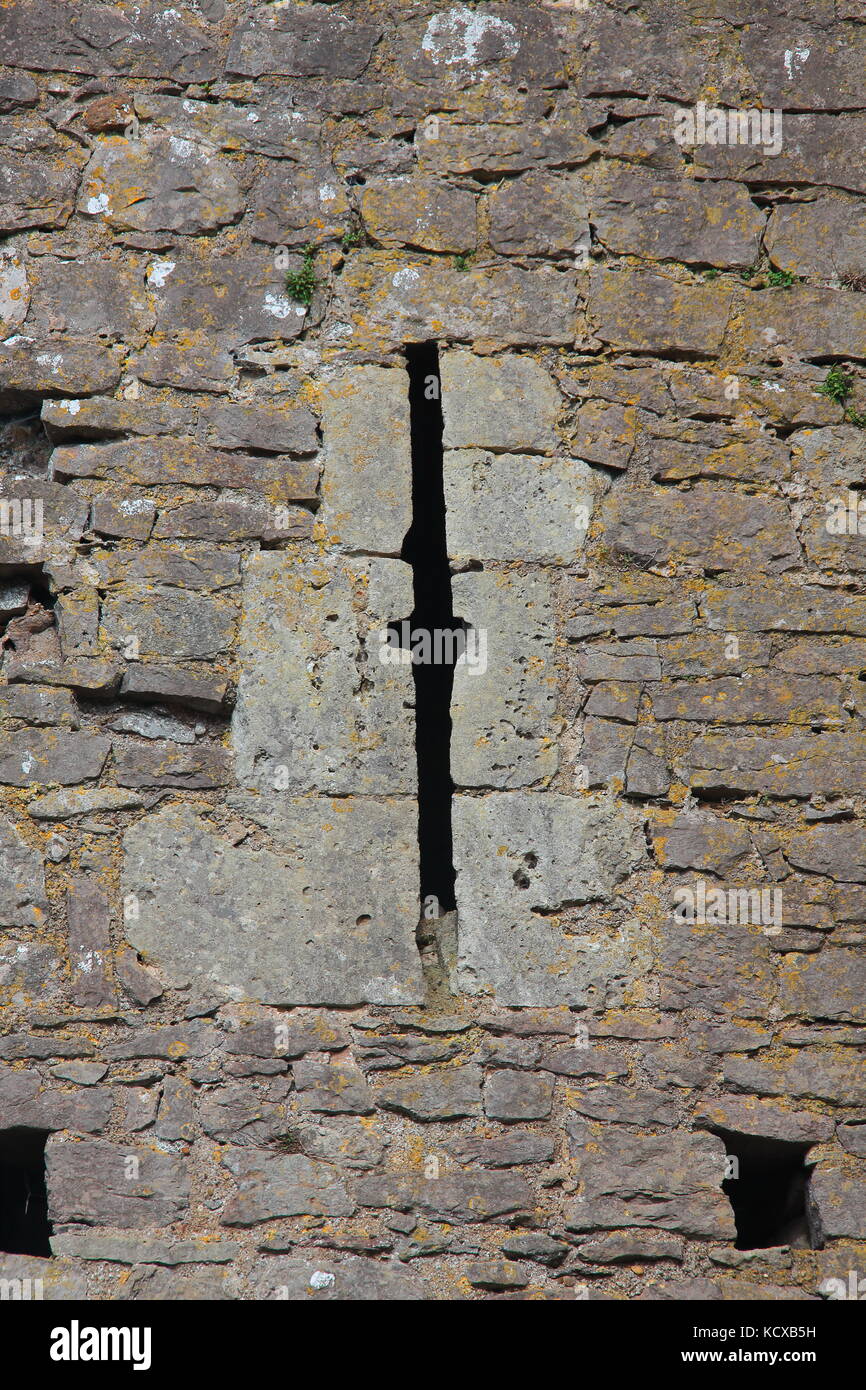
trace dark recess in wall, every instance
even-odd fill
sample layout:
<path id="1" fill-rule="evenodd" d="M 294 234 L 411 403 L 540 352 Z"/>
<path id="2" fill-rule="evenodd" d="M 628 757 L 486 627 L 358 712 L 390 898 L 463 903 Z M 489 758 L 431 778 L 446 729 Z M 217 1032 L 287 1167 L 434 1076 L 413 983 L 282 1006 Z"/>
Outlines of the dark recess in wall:
<path id="1" fill-rule="evenodd" d="M 451 813 L 453 786 L 450 762 L 451 717 L 450 710 L 455 656 L 463 650 L 465 624 L 454 618 L 450 571 L 447 552 L 443 476 L 443 422 L 437 345 L 431 342 L 407 346 L 411 432 L 413 520 L 400 554 L 413 568 L 414 607 L 411 616 L 411 630 L 455 633 L 449 661 L 413 663 L 416 706 L 416 743 L 419 814 L 420 898 L 436 897 L 441 911 L 452 911 L 455 906 Z M 399 642 L 399 621 L 390 627 Z"/>
<path id="2" fill-rule="evenodd" d="M 45 1174 L 45 1144 L 49 1133 L 45 1131 L 21 1127 L 0 1130 L 0 1252 L 46 1257 L 51 1254 Z"/>
<path id="3" fill-rule="evenodd" d="M 722 1185 L 733 1209 L 737 1232 L 736 1249 L 749 1250 L 785 1245 L 808 1248 L 814 1244 L 807 1216 L 807 1189 L 810 1170 L 804 1162 L 809 1146 L 751 1135 L 720 1131 L 728 1156 L 737 1159 L 738 1175 L 725 1180 Z"/>

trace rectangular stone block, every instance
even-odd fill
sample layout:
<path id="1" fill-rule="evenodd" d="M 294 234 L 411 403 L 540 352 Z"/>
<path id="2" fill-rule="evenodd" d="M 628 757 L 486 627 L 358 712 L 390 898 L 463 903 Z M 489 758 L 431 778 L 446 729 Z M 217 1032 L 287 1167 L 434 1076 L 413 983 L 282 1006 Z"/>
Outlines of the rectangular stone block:
<path id="1" fill-rule="evenodd" d="M 518 452 L 525 448 L 537 453 L 550 451 L 555 445 L 554 429 L 560 405 L 559 391 L 547 371 L 531 358 L 510 354 L 494 357 L 480 357 L 469 351 L 449 349 L 441 357 L 442 404 L 444 420 L 444 444 L 446 448 L 476 448 Z"/>
<path id="2" fill-rule="evenodd" d="M 412 521 L 412 463 L 410 447 L 408 372 L 363 364 L 347 368 L 322 385 L 322 424 L 325 447 L 325 468 L 321 486 L 322 506 L 317 518 L 326 529 L 331 541 L 347 550 L 374 552 L 398 556 Z"/>
<path id="3" fill-rule="evenodd" d="M 126 915 L 127 940 L 169 979 L 194 981 L 198 988 L 285 1007 L 304 1004 L 354 1005 L 362 1002 L 405 1004 L 422 1002 L 424 994 L 415 930 L 419 915 L 417 808 L 411 797 L 378 802 L 365 798 L 292 798 L 289 792 L 232 795 L 229 804 L 269 832 L 270 844 L 257 850 L 230 842 L 189 806 L 166 808 L 130 827 L 125 836 L 124 895 L 133 894 L 137 916 Z"/>
<path id="4" fill-rule="evenodd" d="M 602 802 L 550 793 L 506 792 L 477 797 L 457 795 L 452 803 L 459 940 L 457 979 L 460 988 L 470 995 L 493 993 L 499 1003 L 512 1006 L 612 1005 L 645 968 L 645 945 L 627 928 L 611 937 L 596 932 L 577 934 L 563 931 L 564 919 L 572 906 L 610 897 L 618 883 L 639 866 L 645 853 L 636 821 L 613 812 Z"/>
<path id="5" fill-rule="evenodd" d="M 181 1158 L 150 1148 L 136 1148 L 100 1140 L 78 1140 L 56 1136 L 49 1139 L 46 1148 L 46 1167 L 50 1219 L 57 1225 L 79 1223 L 88 1225 L 130 1227 L 164 1227 L 183 1217 L 188 1210 L 189 1188 L 185 1162 Z"/>
<path id="6" fill-rule="evenodd" d="M 526 560 L 541 564 L 570 564 L 582 553 L 599 486 L 595 473 L 579 459 L 552 458 L 469 449 L 447 450 L 444 456 L 444 480 L 448 555 L 455 559 Z"/>
<path id="7" fill-rule="evenodd" d="M 298 792 L 314 790 L 337 795 L 415 793 L 414 692 L 411 665 L 381 637 L 390 622 L 408 617 L 414 608 L 410 567 L 399 560 L 304 557 L 287 552 L 260 552 L 251 558 L 244 579 L 244 612 L 238 653 L 241 673 L 231 734 L 238 780 L 245 786 Z"/>
<path id="8" fill-rule="evenodd" d="M 555 717 L 557 682 L 555 659 L 553 602 L 550 579 L 543 574 L 531 575 L 489 572 L 456 574 L 452 583 L 454 616 L 468 623 L 467 650 L 455 666 L 451 708 L 452 720 L 451 763 L 453 779 L 457 787 L 518 787 L 548 780 L 556 771 L 558 760 Z"/>

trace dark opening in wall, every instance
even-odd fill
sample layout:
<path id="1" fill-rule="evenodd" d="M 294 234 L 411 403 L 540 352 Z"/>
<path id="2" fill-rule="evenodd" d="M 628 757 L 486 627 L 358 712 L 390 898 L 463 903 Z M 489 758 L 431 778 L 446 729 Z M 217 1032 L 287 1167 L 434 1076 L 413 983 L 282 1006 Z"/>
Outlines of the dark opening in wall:
<path id="1" fill-rule="evenodd" d="M 718 1131 L 726 1147 L 732 1174 L 721 1184 L 733 1207 L 737 1234 L 736 1249 L 749 1250 L 785 1245 L 808 1249 L 815 1243 L 807 1215 L 807 1187 L 810 1171 L 805 1162 L 807 1145 L 724 1131 Z"/>
<path id="2" fill-rule="evenodd" d="M 443 425 L 437 344 L 425 343 L 407 347 L 411 433 L 413 520 L 402 549 L 402 558 L 413 566 L 414 607 L 409 624 L 412 633 L 427 633 L 432 635 L 432 659 L 413 659 L 416 708 L 416 744 L 419 814 L 420 888 L 422 899 L 435 897 L 442 912 L 455 908 L 451 815 L 452 782 L 450 762 L 451 717 L 450 708 L 455 661 L 465 648 L 465 624 L 454 617 L 449 563 L 447 555 L 443 474 Z M 389 627 L 394 645 L 405 644 L 405 628 L 398 619 Z"/>
<path id="3" fill-rule="evenodd" d="M 48 1135 L 46 1131 L 20 1127 L 0 1130 L 0 1252 L 46 1257 L 51 1254 L 49 1239 L 50 1233 L 45 1175 L 45 1145 Z"/>
<path id="4" fill-rule="evenodd" d="M 5 566 L 0 563 L 0 660 L 5 651 L 22 653 L 39 633 L 55 626 L 56 620 L 54 611 L 57 597 L 50 591 L 48 579 L 41 565 L 25 565 Z"/>

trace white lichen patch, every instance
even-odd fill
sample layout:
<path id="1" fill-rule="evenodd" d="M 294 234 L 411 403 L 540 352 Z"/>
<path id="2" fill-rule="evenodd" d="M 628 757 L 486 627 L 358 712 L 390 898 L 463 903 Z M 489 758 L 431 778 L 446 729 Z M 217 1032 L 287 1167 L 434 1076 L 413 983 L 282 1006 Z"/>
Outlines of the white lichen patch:
<path id="1" fill-rule="evenodd" d="M 30 301 L 27 273 L 24 265 L 13 251 L 0 252 L 0 322 L 9 327 L 17 326 L 26 318 Z"/>
<path id="2" fill-rule="evenodd" d="M 515 26 L 508 21 L 489 14 L 475 12 L 464 5 L 459 5 L 443 14 L 435 15 L 429 21 L 420 46 L 434 64 L 475 66 L 479 60 L 478 55 L 481 43 L 490 34 L 496 35 L 504 56 L 514 57 L 520 49 L 520 41 Z"/>
<path id="3" fill-rule="evenodd" d="M 110 201 L 107 193 L 104 192 L 88 198 L 85 209 L 87 213 L 94 216 L 103 213 L 111 213 Z"/>
<path id="4" fill-rule="evenodd" d="M 146 276 L 148 283 L 157 288 L 163 287 L 168 277 L 176 267 L 176 263 L 166 259 L 157 259 L 149 265 Z"/>
<path id="5" fill-rule="evenodd" d="M 783 60 L 788 79 L 792 81 L 799 73 L 805 65 L 811 54 L 810 48 L 802 46 L 796 46 L 785 51 Z"/>

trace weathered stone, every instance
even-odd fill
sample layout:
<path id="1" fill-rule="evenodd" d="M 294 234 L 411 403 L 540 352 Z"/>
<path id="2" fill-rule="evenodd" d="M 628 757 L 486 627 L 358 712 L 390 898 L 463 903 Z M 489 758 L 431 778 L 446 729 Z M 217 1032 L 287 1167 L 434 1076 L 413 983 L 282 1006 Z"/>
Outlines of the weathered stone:
<path id="1" fill-rule="evenodd" d="M 818 111 L 801 114 L 791 111 L 786 97 L 782 148 L 776 154 L 754 144 L 700 145 L 693 150 L 695 171 L 698 178 L 730 178 L 760 185 L 815 184 L 822 188 L 831 187 L 866 192 L 866 174 L 847 154 L 866 134 L 866 121 L 862 115 L 841 111 L 828 114 Z"/>
<path id="2" fill-rule="evenodd" d="M 117 978 L 137 1002 L 145 1006 L 161 997 L 164 992 L 163 988 L 154 973 L 141 965 L 136 953 L 128 948 L 122 947 L 115 951 L 115 967 Z"/>
<path id="3" fill-rule="evenodd" d="M 70 1061 L 51 1068 L 51 1074 L 61 1080 L 67 1080 L 77 1085 L 88 1086 L 94 1085 L 104 1078 L 108 1070 L 107 1066 L 97 1063 Z"/>
<path id="4" fill-rule="evenodd" d="M 665 929 L 660 949 L 661 980 L 660 986 L 662 1007 L 680 1008 L 702 1005 L 718 1013 L 754 1018 L 765 1017 L 774 995 L 775 970 L 771 962 L 769 939 L 758 926 L 736 921 L 711 924 L 672 921 Z"/>
<path id="5" fill-rule="evenodd" d="M 270 7 L 260 6 L 253 13 L 249 22 L 235 34 L 230 47 L 226 67 L 227 74 L 255 78 L 269 73 L 304 78 L 327 76 L 345 78 L 357 77 L 365 70 L 381 31 L 375 24 L 365 23 L 335 10 L 289 10 L 275 13 Z"/>
<path id="6" fill-rule="evenodd" d="M 470 1065 L 419 1074 L 407 1079 L 396 1079 L 374 1088 L 373 1094 L 378 1107 L 409 1115 L 413 1119 L 424 1121 L 453 1119 L 481 1113 L 481 1073 L 479 1068 Z"/>
<path id="7" fill-rule="evenodd" d="M 634 1234 L 616 1233 L 580 1245 L 578 1253 L 581 1259 L 595 1264 L 610 1265 L 621 1263 L 631 1264 L 659 1260 L 683 1261 L 685 1248 L 682 1240 L 667 1238 L 663 1236 L 643 1237 Z"/>
<path id="8" fill-rule="evenodd" d="M 725 1175 L 725 1146 L 716 1136 L 674 1132 L 661 1136 L 635 1136 L 621 1129 L 609 1130 L 597 1134 L 598 1148 L 582 1156 L 579 1166 L 583 1200 L 572 1205 L 566 1218 L 567 1228 L 580 1231 L 609 1227 L 655 1227 L 688 1235 L 731 1239 L 734 1234 L 733 1212 L 720 1186 Z"/>
<path id="9" fill-rule="evenodd" d="M 866 1082 L 859 1059 L 854 1055 L 815 1048 L 806 1053 L 796 1050 L 785 1050 L 772 1062 L 756 1058 L 727 1058 L 724 1065 L 724 1079 L 736 1090 L 768 1096 L 787 1096 L 823 1099 L 839 1105 L 861 1105 L 866 1103 Z"/>
<path id="10" fill-rule="evenodd" d="M 243 1026 L 235 1033 L 229 1035 L 225 1045 L 228 1052 L 236 1055 L 266 1058 L 278 1057 L 289 1058 L 300 1056 L 307 1052 L 341 1051 L 349 1045 L 349 1035 L 337 1019 L 311 1011 L 298 1011 L 284 1017 L 274 1016 L 271 1020 Z"/>
<path id="11" fill-rule="evenodd" d="M 769 254 L 774 264 L 796 275 L 826 278 L 858 274 L 866 256 L 866 241 L 863 230 L 863 202 L 855 197 L 821 197 L 809 202 L 786 204 L 774 208 L 768 221 L 765 242 Z"/>
<path id="12" fill-rule="evenodd" d="M 503 1253 L 517 1259 L 526 1259 L 553 1268 L 562 1263 L 568 1251 L 568 1246 L 542 1233 L 517 1234 L 506 1239 L 501 1245 Z"/>
<path id="13" fill-rule="evenodd" d="M 231 781 L 231 760 L 228 751 L 220 747 L 200 744 L 190 750 L 165 741 L 145 746 L 124 741 L 123 745 L 115 748 L 114 768 L 116 779 L 122 786 L 143 787 L 161 787 L 172 786 L 196 789 L 224 786 Z"/>
<path id="14" fill-rule="evenodd" d="M 77 788 L 39 796 L 27 805 L 28 812 L 34 819 L 63 820 L 96 812 L 113 812 L 140 809 L 143 804 L 142 798 L 133 792 L 110 788 Z"/>
<path id="15" fill-rule="evenodd" d="M 221 74 L 218 54 L 200 23 L 189 22 L 176 13 L 163 11 L 157 3 L 145 3 L 136 16 L 127 18 L 114 7 L 102 16 L 86 9 L 83 14 L 63 3 L 47 0 L 36 19 L 28 4 L 19 1 L 5 8 L 0 36 L 0 61 L 16 67 L 100 76 L 126 73 L 141 77 L 173 78 L 185 83 L 214 80 Z"/>
<path id="16" fill-rule="evenodd" d="M 247 1226 L 284 1216 L 305 1215 L 349 1216 L 355 1208 L 343 1185 L 328 1165 L 300 1155 L 280 1155 L 272 1152 L 228 1149 L 222 1161 L 237 1180 L 239 1190 L 226 1204 L 221 1219 L 222 1225 Z"/>
<path id="17" fill-rule="evenodd" d="M 776 737 L 709 734 L 694 741 L 689 751 L 689 778 L 694 788 L 745 793 L 759 792 L 778 797 L 808 797 L 817 793 L 854 793 L 866 788 L 866 744 L 860 735 L 845 732 Z M 798 866 L 852 882 L 866 876 L 862 854 L 866 851 L 866 842 L 862 831 L 833 826 L 819 828 L 795 837 L 791 862 Z M 820 846 L 831 852 L 835 842 L 846 856 L 848 867 L 831 853 L 828 868 L 815 861 L 814 849 Z"/>
<path id="18" fill-rule="evenodd" d="M 336 1063 L 323 1063 L 311 1060 L 303 1060 L 294 1062 L 292 1070 L 301 1111 L 335 1114 L 371 1114 L 374 1109 L 371 1096 L 362 1072 L 357 1067 Z"/>
<path id="19" fill-rule="evenodd" d="M 160 667 L 149 664 L 134 663 L 129 666 L 123 678 L 121 690 L 122 695 L 136 699 L 152 699 L 184 705 L 210 713 L 217 714 L 221 712 L 227 693 L 227 681 L 209 672 L 188 670 L 177 667 Z"/>
<path id="20" fill-rule="evenodd" d="M 64 227 L 75 207 L 75 193 L 81 165 L 75 157 L 60 159 L 43 156 L 39 159 L 11 150 L 4 150 L 0 158 L 0 226 L 5 234 L 23 229 L 39 227 L 51 228 Z"/>
<path id="21" fill-rule="evenodd" d="M 234 604 L 226 599 L 188 593 L 184 594 L 166 588 L 151 593 L 127 597 L 120 594 L 109 594 L 102 605 L 101 626 L 107 641 L 113 646 L 123 649 L 131 639 L 137 640 L 141 658 L 161 660 L 212 659 L 228 648 L 234 638 L 237 616 Z"/>
<path id="22" fill-rule="evenodd" d="M 362 326 L 352 331 L 364 342 L 371 335 L 396 344 L 428 338 L 431 319 L 436 323 L 438 337 L 463 343 L 483 339 L 504 346 L 544 343 L 572 344 L 581 332 L 582 320 L 577 304 L 576 276 L 545 268 L 525 270 L 505 264 L 461 271 L 440 260 L 429 263 L 408 258 L 397 253 L 368 251 L 351 256 L 339 280 L 337 310 L 342 321 Z M 507 447 L 521 448 L 518 442 Z M 484 418 L 493 419 L 488 410 Z"/>
<path id="23" fill-rule="evenodd" d="M 272 796 L 274 786 L 293 791 L 413 793 L 416 779 L 413 720 L 410 707 L 414 702 L 411 669 L 386 642 L 387 624 L 410 614 L 413 607 L 410 570 L 398 560 L 299 559 L 290 553 L 264 552 L 252 558 L 244 582 L 244 614 L 239 653 L 242 671 L 232 732 L 238 780 L 248 786 L 260 786 Z M 357 588 L 366 594 L 366 619 L 355 612 L 354 593 Z"/>
<path id="24" fill-rule="evenodd" d="M 0 1287 L 4 1288 L 4 1299 L 34 1299 L 69 1302 L 87 1300 L 87 1288 L 85 1276 L 69 1260 L 49 1259 L 39 1259 L 30 1254 L 25 1255 L 3 1254 L 0 1258 Z"/>
<path id="25" fill-rule="evenodd" d="M 551 1113 L 553 1094 L 553 1082 L 551 1078 L 531 1073 L 501 1069 L 488 1076 L 484 1086 L 484 1110 L 487 1117 L 506 1122 L 513 1122 L 547 1118 Z"/>
<path id="26" fill-rule="evenodd" d="M 779 571 L 791 567 L 799 557 L 799 545 L 785 505 L 777 500 L 742 496 L 701 485 L 686 495 L 658 489 L 646 492 L 612 493 L 605 503 L 600 516 L 606 541 L 616 554 L 634 557 L 648 564 L 674 559 L 695 561 L 707 570 Z"/>
<path id="27" fill-rule="evenodd" d="M 709 183 L 661 177 L 650 171 L 632 170 L 604 176 L 589 188 L 590 215 L 599 241 L 612 252 L 663 260 L 728 267 L 751 267 L 757 257 L 765 218 L 740 185 L 721 181 Z"/>
<path id="28" fill-rule="evenodd" d="M 49 257 L 39 257 L 31 272 L 32 298 L 30 322 L 43 332 L 54 321 L 61 319 L 69 333 L 83 338 L 105 336 L 137 345 L 154 325 L 154 316 L 149 307 L 140 276 L 118 263 L 91 262 L 77 263 Z"/>
<path id="29" fill-rule="evenodd" d="M 547 458 L 464 449 L 445 451 L 444 476 L 448 554 L 456 559 L 476 558 L 531 561 L 542 564 L 568 564 L 582 552 L 593 511 L 597 486 L 595 475 L 580 459 Z M 511 516 L 521 517 L 521 529 L 516 535 L 507 524 Z"/>
<path id="30" fill-rule="evenodd" d="M 277 408 L 261 405 L 251 406 L 225 404 L 215 406 L 203 413 L 200 418 L 198 436 L 202 441 L 216 448 L 246 450 L 251 449 L 280 454 L 312 454 L 317 452 L 316 419 L 305 407 Z"/>
<path id="31" fill-rule="evenodd" d="M 579 246 L 589 246 L 589 229 L 585 186 L 575 175 L 547 170 L 534 170 L 515 180 L 508 180 L 492 191 L 488 199 L 491 244 L 498 252 L 548 256 L 575 255 Z"/>
<path id="32" fill-rule="evenodd" d="M 652 827 L 654 853 L 660 864 L 667 869 L 694 869 L 726 875 L 738 868 L 751 851 L 751 839 L 745 827 L 734 821 L 726 820 L 707 811 L 680 814 L 672 823 L 655 822 Z"/>
<path id="33" fill-rule="evenodd" d="M 176 743 L 191 744 L 195 743 L 195 733 L 192 727 L 178 719 L 162 713 L 150 713 L 130 711 L 121 714 L 111 721 L 111 729 L 116 732 L 132 734 L 151 739 L 168 739 Z"/>
<path id="34" fill-rule="evenodd" d="M 168 1240 L 155 1237 L 128 1237 L 85 1232 L 62 1232 L 52 1237 L 52 1250 L 55 1255 L 78 1259 L 133 1265 L 140 1264 L 176 1266 L 188 1264 L 222 1264 L 231 1262 L 240 1251 L 239 1245 L 232 1241 L 193 1237 L 181 1240 Z"/>
<path id="35" fill-rule="evenodd" d="M 827 946 L 815 957 L 795 961 L 787 965 L 781 983 L 780 1006 L 788 1013 L 802 1017 L 839 1020 L 866 1023 L 866 961 L 862 951 L 841 949 Z"/>
<path id="36" fill-rule="evenodd" d="M 227 450 L 211 449 L 189 438 L 168 439 L 162 436 L 155 439 L 130 439 L 121 443 L 81 443 L 54 450 L 51 460 L 54 475 L 59 478 L 106 478 L 125 485 L 156 486 L 175 484 L 229 488 L 268 488 L 278 484 L 278 494 L 292 499 L 314 500 L 319 471 L 314 461 L 255 455 L 238 455 Z"/>
<path id="37" fill-rule="evenodd" d="M 485 1167 L 499 1168 L 551 1162 L 554 1156 L 554 1142 L 552 1138 L 536 1132 L 512 1130 L 500 1139 L 467 1138 L 458 1140 L 452 1147 L 452 1151 L 459 1162 L 464 1163 L 476 1162 Z"/>
<path id="38" fill-rule="evenodd" d="M 215 348 L 229 350 L 251 342 L 289 340 L 298 336 L 310 322 L 311 310 L 286 295 L 285 275 L 275 268 L 273 254 L 263 248 L 246 255 L 233 254 L 223 259 L 211 256 L 207 260 L 179 254 L 171 262 L 171 269 L 151 278 L 159 332 L 167 338 L 176 333 L 178 324 L 184 324 L 183 347 L 199 349 L 201 364 L 206 366 L 205 375 L 215 379 L 216 390 L 229 373 L 229 360 L 213 362 Z M 185 367 L 182 358 L 162 355 L 160 342 L 155 344 L 156 357 L 146 356 L 147 371 L 176 379 L 188 389 L 199 389 L 199 358 L 194 355 Z"/>
<path id="39" fill-rule="evenodd" d="M 331 166 L 317 163 L 310 167 L 282 164 L 275 173 L 268 172 L 251 192 L 250 201 L 253 216 L 252 233 L 255 239 L 274 245 L 305 247 L 338 237 L 351 222 L 351 205 L 340 180 Z"/>
<path id="40" fill-rule="evenodd" d="M 471 352 L 451 350 L 441 356 L 442 405 L 444 418 L 444 443 L 447 448 L 476 448 L 509 451 L 528 449 L 538 453 L 550 451 L 555 442 L 554 428 L 560 403 L 558 390 L 547 372 L 531 359 L 512 355 L 490 358 L 477 356 Z"/>
<path id="41" fill-rule="evenodd" d="M 456 787 L 520 787 L 547 780 L 555 773 L 558 759 L 554 718 L 556 685 L 552 587 L 548 576 L 474 572 L 455 575 L 452 584 L 454 615 L 469 625 L 464 651 L 455 665 L 451 706 L 452 728 L 452 772 Z"/>
<path id="42" fill-rule="evenodd" d="M 67 785 L 98 778 L 107 758 L 110 746 L 108 740 L 90 732 L 70 733 L 52 730 L 38 731 L 29 729 L 15 734 L 0 735 L 0 783 L 20 787 L 49 783 Z"/>
<path id="43" fill-rule="evenodd" d="M 731 308 L 732 289 L 719 285 L 700 285 L 646 272 L 596 270 L 591 275 L 590 315 L 600 338 L 616 347 L 663 353 L 674 351 L 698 352 L 707 357 L 720 350 Z"/>
<path id="44" fill-rule="evenodd" d="M 61 345 L 56 338 L 46 336 L 38 340 L 14 334 L 0 343 L 0 401 L 5 407 L 39 403 L 47 392 L 76 396 L 113 391 L 121 378 L 121 348 L 65 336 Z"/>
<path id="45" fill-rule="evenodd" d="M 616 817 L 606 806 L 551 793 L 495 793 L 480 799 L 461 795 L 454 799 L 453 814 L 459 933 L 459 986 L 471 995 L 493 989 L 500 1003 L 525 1006 L 614 1002 L 623 982 L 634 980 L 642 947 L 625 929 L 614 940 L 585 936 L 565 936 L 557 920 L 573 904 L 609 897 L 619 882 L 641 862 L 643 853 L 637 826 Z"/>
<path id="46" fill-rule="evenodd" d="M 816 725 L 842 722 L 841 689 L 836 681 L 796 675 L 784 676 L 747 672 L 742 675 L 717 680 L 697 681 L 650 690 L 655 717 L 660 720 L 680 719 L 712 724 L 758 724 L 771 723 Z"/>
<path id="47" fill-rule="evenodd" d="M 373 1130 L 367 1121 L 349 1118 L 319 1120 L 316 1124 L 305 1123 L 300 1130 L 300 1140 L 303 1152 L 312 1158 L 319 1159 L 350 1169 L 369 1170 L 377 1168 L 382 1164 L 390 1140 L 385 1133 Z"/>
<path id="48" fill-rule="evenodd" d="M 38 851 L 30 847 L 11 821 L 4 817 L 0 822 L 0 927 L 40 926 L 45 920 L 48 909 L 42 858 Z"/>
<path id="49" fill-rule="evenodd" d="M 282 105 L 240 104 L 222 97 L 218 102 L 144 92 L 140 88 L 135 95 L 135 108 L 139 117 L 181 138 L 231 151 L 243 150 L 276 158 L 313 161 L 321 136 L 321 120 L 314 112 L 284 109 Z"/>
<path id="50" fill-rule="evenodd" d="M 795 285 L 783 290 L 750 291 L 744 307 L 740 340 L 745 353 L 773 359 L 783 354 L 782 349 L 793 342 L 800 357 L 851 355 L 857 357 L 866 357 L 866 310 L 862 295 L 854 291 L 818 289 Z"/>
<path id="51" fill-rule="evenodd" d="M 455 188 L 436 180 L 406 176 L 387 179 L 375 179 L 368 182 L 362 195 L 361 208 L 365 225 L 370 234 L 384 247 L 403 246 L 441 252 L 465 252 L 475 249 L 477 238 L 475 196 L 467 190 Z"/>
<path id="52" fill-rule="evenodd" d="M 322 483 L 322 506 L 318 517 L 333 541 L 347 550 L 362 550 L 398 556 L 412 521 L 408 378 L 404 371 L 364 365 L 346 369 L 324 384 L 322 395 L 322 423 L 325 446 L 325 468 Z"/>
<path id="53" fill-rule="evenodd" d="M 115 136 L 100 142 L 83 175 L 78 205 L 80 213 L 102 218 L 118 229 L 145 232 L 169 230 L 190 234 L 201 234 L 238 220 L 245 205 L 227 162 L 221 161 L 213 149 L 189 141 L 147 132 L 137 141 Z"/>
<path id="54" fill-rule="evenodd" d="M 6 673 L 10 681 L 39 683 L 49 686 L 69 687 L 86 695 L 112 695 L 120 684 L 121 668 L 115 663 L 81 657 L 55 663 L 40 663 L 29 666 L 26 653 L 22 661 L 7 662 Z"/>
<path id="55" fill-rule="evenodd" d="M 98 1008 L 114 1003 L 114 992 L 110 977 L 110 916 L 108 896 L 91 878 L 80 876 L 69 881 L 67 889 L 68 936 L 70 964 L 72 975 L 72 1000 L 76 1006 L 84 1008 Z"/>
<path id="56" fill-rule="evenodd" d="M 254 797 L 243 808 L 269 829 L 275 849 L 234 848 L 189 808 L 166 809 L 140 822 L 126 834 L 125 892 L 139 899 L 140 918 L 127 922 L 128 940 L 174 977 L 228 987 L 244 996 L 276 1004 L 416 1003 L 423 997 L 414 933 L 417 916 L 417 854 L 413 813 L 407 816 L 405 802 L 375 803 L 360 797 L 335 803 L 316 797 L 288 800 L 280 794 L 259 807 Z M 386 848 L 389 864 L 387 882 L 372 875 Z M 358 877 L 358 862 L 372 865 L 369 878 Z"/>
<path id="57" fill-rule="evenodd" d="M 426 1297 L 425 1288 L 401 1268 L 371 1259 L 348 1255 L 335 1260 L 330 1256 L 320 1259 L 317 1254 L 314 1259 L 272 1259 L 261 1265 L 250 1279 L 251 1295 L 257 1299 L 287 1299 L 295 1301 L 416 1301 Z"/>
<path id="58" fill-rule="evenodd" d="M 678 1122 L 677 1108 L 669 1092 L 656 1090 L 644 1085 L 638 1090 L 626 1085 L 611 1083 L 566 1088 L 566 1100 L 569 1108 L 594 1120 L 654 1127 L 662 1125 L 672 1126 Z M 573 1142 L 572 1152 L 579 1152 L 584 1140 L 584 1122 L 571 1122 L 567 1128 Z"/>
<path id="59" fill-rule="evenodd" d="M 77 1223 L 140 1228 L 149 1225 L 164 1227 L 183 1217 L 188 1208 L 188 1183 L 185 1166 L 181 1159 L 149 1148 L 134 1148 L 98 1140 L 77 1140 L 51 1137 L 46 1146 L 46 1167 L 50 1217 L 56 1223 Z"/>
<path id="60" fill-rule="evenodd" d="M 796 1143 L 815 1143 L 825 1141 L 833 1136 L 834 1120 L 815 1114 L 787 1109 L 768 1101 L 755 1098 L 721 1094 L 701 1101 L 694 1114 L 695 1122 L 703 1127 L 732 1131 L 738 1134 L 756 1135 L 764 1138 Z"/>
<path id="61" fill-rule="evenodd" d="M 522 1211 L 531 1211 L 534 1203 L 531 1190 L 525 1180 L 515 1175 L 478 1172 L 469 1172 L 428 1180 L 417 1174 L 403 1175 L 397 1174 L 379 1175 L 362 1179 L 357 1188 L 358 1203 L 363 1207 L 386 1208 L 406 1211 L 416 1209 L 432 1219 L 452 1223 L 457 1221 L 480 1222 Z"/>
<path id="62" fill-rule="evenodd" d="M 0 1094 L 4 1126 L 11 1128 L 26 1128 L 48 1130 L 68 1129 L 83 1133 L 99 1133 L 108 1126 L 112 1110 L 112 1095 L 108 1088 L 88 1088 L 66 1091 L 54 1086 L 43 1086 L 41 1078 L 37 1071 L 13 1069 L 5 1066 L 0 1069 Z"/>
<path id="63" fill-rule="evenodd" d="M 130 1030 L 130 1034 L 122 1041 L 112 1042 L 106 1046 L 106 1056 L 111 1060 L 121 1060 L 154 1057 L 175 1061 L 193 1057 L 203 1057 L 213 1051 L 220 1041 L 221 1035 L 215 1028 L 199 1020 L 151 1029 L 141 1027 Z"/>
<path id="64" fill-rule="evenodd" d="M 813 1227 L 824 1237 L 839 1237 L 861 1240 L 866 1238 L 866 1212 L 864 1208 L 864 1170 L 861 1164 L 852 1172 L 845 1172 L 818 1164 L 810 1180 L 808 1190 L 808 1207 Z"/>

